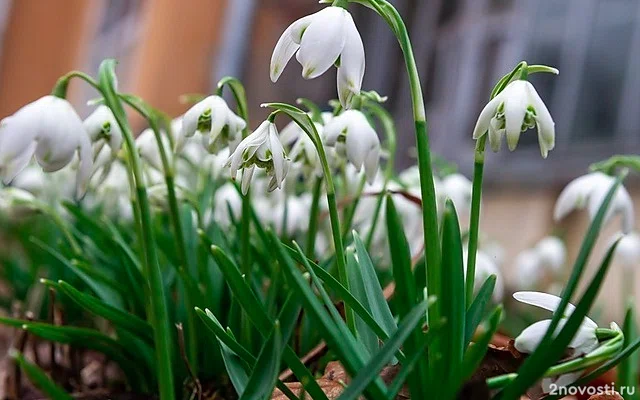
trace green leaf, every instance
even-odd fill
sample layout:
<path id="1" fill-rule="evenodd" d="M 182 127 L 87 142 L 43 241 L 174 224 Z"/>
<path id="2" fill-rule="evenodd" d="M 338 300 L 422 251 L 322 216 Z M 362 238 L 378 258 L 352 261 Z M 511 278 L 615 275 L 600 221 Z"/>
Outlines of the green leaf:
<path id="1" fill-rule="evenodd" d="M 413 331 L 418 328 L 424 317 L 429 302 L 425 299 L 411 310 L 402 321 L 399 327 L 384 345 L 380 351 L 376 353 L 367 365 L 362 368 L 339 398 L 341 400 L 353 400 L 357 398 L 369 384 L 392 359 L 398 350 Z M 427 335 L 431 335 L 430 331 Z"/>
<path id="2" fill-rule="evenodd" d="M 464 349 L 465 323 L 465 293 L 462 243 L 457 215 L 452 201 L 448 198 L 445 205 L 442 239 L 442 270 L 443 282 L 441 308 L 446 322 L 443 334 L 447 339 L 443 343 L 445 348 L 444 355 L 445 362 L 449 365 L 446 375 L 450 386 L 460 376 Z"/>
<path id="3" fill-rule="evenodd" d="M 273 247 L 282 266 L 290 286 L 299 297 L 307 314 L 313 319 L 330 349 L 335 351 L 346 370 L 353 376 L 365 365 L 364 354 L 365 350 L 358 350 L 363 346 L 355 340 L 344 323 L 337 323 L 327 312 L 309 286 L 302 275 L 293 264 L 291 259 L 285 252 L 278 238 L 270 232 Z M 385 388 L 379 376 L 367 388 L 367 394 L 372 400 L 385 399 Z M 326 298 L 326 293 L 322 287 L 317 286 L 322 296 Z M 314 278 L 313 270 L 309 267 L 309 271 Z"/>
<path id="4" fill-rule="evenodd" d="M 397 329 L 397 325 L 385 297 L 374 267 L 367 251 L 361 239 L 355 230 L 353 231 L 354 241 L 358 262 L 368 300 L 368 308 L 375 320 L 379 322 L 387 335 L 391 335 Z"/>
<path id="5" fill-rule="evenodd" d="M 153 342 L 153 334 L 151 326 L 144 320 L 134 315 L 111 306 L 92 296 L 82 293 L 67 283 L 61 280 L 56 283 L 48 281 L 43 283 L 45 283 L 56 288 L 70 298 L 80 306 L 90 312 L 111 322 L 116 326 L 130 331 L 151 343 Z"/>
<path id="6" fill-rule="evenodd" d="M 466 348 L 472 339 L 475 332 L 483 317 L 485 310 L 491 299 L 496 282 L 497 277 L 494 275 L 490 275 L 484 282 L 466 313 L 465 332 L 465 339 L 464 344 Z"/>
<path id="7" fill-rule="evenodd" d="M 502 393 L 503 400 L 517 399 L 523 393 L 541 377 L 545 370 L 559 358 L 561 354 L 550 354 L 552 342 L 559 343 L 560 335 L 554 339 L 553 335 L 560 320 L 564 314 L 566 307 L 579 283 L 603 225 L 605 216 L 609 208 L 614 196 L 626 174 L 621 174 L 612 186 L 603 201 L 596 215 L 593 219 L 583 241 L 570 276 L 559 305 L 555 312 L 548 329 L 534 353 L 530 355 L 519 369 L 517 378 L 504 389 Z M 569 322 L 564 327 L 563 331 L 568 332 Z M 607 262 L 600 267 L 606 270 Z M 559 349 L 556 345 L 556 350 L 562 352 L 565 348 Z M 577 316 L 576 311 L 571 316 Z"/>
<path id="8" fill-rule="evenodd" d="M 260 304 L 253 292 L 242 277 L 238 268 L 228 256 L 217 246 L 211 244 L 210 251 L 226 279 L 228 284 L 236 299 L 238 300 L 256 328 L 263 335 L 270 330 L 273 323 L 270 319 L 262 304 Z M 326 398 L 326 396 L 312 375 L 292 349 L 288 346 L 284 350 L 283 356 L 284 362 L 288 365 L 299 380 L 305 384 L 305 388 L 309 394 L 321 400 Z M 207 240 L 206 236 L 201 236 L 202 240 Z"/>
<path id="9" fill-rule="evenodd" d="M 360 303 L 368 305 L 368 301 L 363 280 L 358 263 L 352 250 L 348 249 L 346 253 L 347 268 L 347 272 L 349 280 L 349 287 L 354 296 Z M 356 316 L 356 329 L 359 340 L 362 342 L 370 355 L 377 353 L 379 346 L 378 338 L 375 334 L 360 317 Z"/>
<path id="10" fill-rule="evenodd" d="M 634 388 L 636 389 L 633 394 L 625 393 L 625 399 L 635 400 L 639 398 L 638 389 L 638 354 L 633 352 L 630 356 L 621 362 L 618 368 L 618 380 L 617 382 L 618 388 L 626 388 L 625 391 L 628 391 L 628 388 Z M 636 323 L 635 320 L 636 315 L 635 310 L 634 298 L 632 297 L 628 301 L 628 306 L 623 326 L 624 340 L 624 347 L 627 347 L 636 340 L 638 336 Z"/>
<path id="11" fill-rule="evenodd" d="M 397 310 L 401 320 L 417 303 L 416 284 L 412 270 L 410 249 L 404 232 L 402 223 L 391 196 L 387 196 L 386 203 L 386 218 L 390 251 L 396 288 L 394 298 L 397 304 Z M 414 370 L 408 377 L 409 386 L 413 398 L 428 398 L 427 387 L 424 383 L 429 382 L 427 373 L 429 369 L 426 357 L 418 361 Z M 404 349 L 406 354 L 411 354 L 419 350 L 422 332 L 418 329 L 414 333 L 412 339 L 407 341 Z"/>
<path id="12" fill-rule="evenodd" d="M 208 309 L 204 311 L 196 307 L 195 310 L 197 315 L 201 318 L 204 323 L 214 334 L 221 344 L 221 352 L 228 350 L 232 354 L 237 355 L 244 363 L 239 365 L 245 368 L 245 376 L 249 364 L 253 365 L 256 361 L 255 357 L 241 345 L 236 341 L 235 337 L 225 330 L 212 312 Z M 279 380 L 277 387 L 291 399 L 295 400 L 298 398 Z M 239 380 L 238 383 L 242 382 L 242 376 L 235 370 L 232 372 L 227 369 L 230 374 L 234 373 Z M 238 366 L 236 363 L 230 367 L 234 368 Z M 238 391 L 238 386 L 234 386 Z M 283 313 L 286 308 L 285 306 Z"/>
<path id="13" fill-rule="evenodd" d="M 220 340 L 220 348 L 224 365 L 229 376 L 231 382 L 238 395 L 242 396 L 246 388 L 249 381 L 249 377 L 246 371 L 246 367 L 241 360 L 239 356 L 235 353 Z"/>
<path id="14" fill-rule="evenodd" d="M 263 345 L 244 392 L 242 394 L 240 400 L 262 400 L 270 398 L 277 383 L 283 349 L 283 340 L 280 328 L 280 323 L 276 321 L 272 330 L 266 341 Z"/>
<path id="15" fill-rule="evenodd" d="M 477 342 L 471 344 L 464 355 L 464 360 L 460 377 L 454 389 L 456 391 L 461 383 L 472 377 L 472 376 L 484 358 L 488 349 L 488 347 L 499 325 L 503 310 L 502 306 L 498 306 L 494 310 L 488 317 L 484 324 L 485 328 L 484 331 Z"/>
<path id="16" fill-rule="evenodd" d="M 225 85 L 230 88 L 236 101 L 237 106 L 239 115 L 248 122 L 248 106 L 246 96 L 245 89 L 241 82 L 236 78 L 228 76 L 222 78 L 217 85 L 218 89 L 221 91 Z"/>
<path id="17" fill-rule="evenodd" d="M 41 368 L 25 359 L 22 353 L 12 350 L 9 355 L 14 359 L 36 387 L 42 391 L 48 398 L 55 400 L 73 400 L 73 397 L 57 385 Z"/>
<path id="18" fill-rule="evenodd" d="M 352 308 L 355 313 L 372 329 L 381 340 L 386 340 L 389 336 L 368 311 L 342 284 L 327 271 L 292 248 L 283 244 L 283 246 L 294 260 L 301 264 L 308 263 L 313 270 L 329 289 L 335 292 L 340 299 Z"/>
<path id="19" fill-rule="evenodd" d="M 71 261 L 54 249 L 38 239 L 32 237 L 31 241 L 50 255 L 55 259 L 74 273 L 102 299 L 106 303 L 116 308 L 123 309 L 123 304 L 122 299 L 118 291 L 114 286 L 115 284 L 111 283 L 109 279 L 103 276 L 97 271 L 84 268 L 81 263 Z"/>

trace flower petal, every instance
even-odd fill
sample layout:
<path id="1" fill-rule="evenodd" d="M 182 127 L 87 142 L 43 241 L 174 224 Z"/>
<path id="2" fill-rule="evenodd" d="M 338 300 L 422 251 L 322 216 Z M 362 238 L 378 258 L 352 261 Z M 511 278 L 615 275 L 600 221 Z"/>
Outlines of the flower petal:
<path id="1" fill-rule="evenodd" d="M 484 107 L 479 116 L 473 131 L 473 139 L 478 139 L 486 133 L 489 128 L 491 120 L 495 115 L 498 107 L 502 102 L 504 97 L 500 94 L 493 99 Z"/>
<path id="2" fill-rule="evenodd" d="M 290 25 L 283 33 L 276 44 L 271 58 L 270 67 L 270 80 L 275 83 L 279 78 L 285 67 L 295 53 L 301 46 L 295 42 L 292 35 L 294 25 Z M 312 19 L 312 16 L 308 16 L 303 18 L 310 23 Z"/>
<path id="3" fill-rule="evenodd" d="M 351 15 L 348 12 L 345 21 L 345 30 L 346 35 L 344 47 L 340 57 L 340 66 L 337 73 L 337 84 L 339 100 L 344 108 L 350 108 L 352 99 L 354 95 L 359 95 L 361 88 L 365 70 L 365 55 L 363 42 Z"/>
<path id="4" fill-rule="evenodd" d="M 562 298 L 548 293 L 529 291 L 521 291 L 513 294 L 514 299 L 520 302 L 542 308 L 551 312 L 555 312 Z M 563 317 L 567 317 L 575 310 L 575 306 L 568 302 Z"/>
<path id="5" fill-rule="evenodd" d="M 339 7 L 328 7 L 315 14 L 311 24 L 304 32 L 297 55 L 297 59 L 303 67 L 302 75 L 306 79 L 312 79 L 321 75 L 325 72 L 336 62 L 343 50 L 345 42 L 345 24 L 348 12 L 344 9 Z"/>
<path id="6" fill-rule="evenodd" d="M 539 321 L 524 329 L 515 339 L 514 346 L 519 352 L 528 354 L 533 353 L 541 341 L 549 327 L 551 322 L 551 318 L 546 320 Z"/>

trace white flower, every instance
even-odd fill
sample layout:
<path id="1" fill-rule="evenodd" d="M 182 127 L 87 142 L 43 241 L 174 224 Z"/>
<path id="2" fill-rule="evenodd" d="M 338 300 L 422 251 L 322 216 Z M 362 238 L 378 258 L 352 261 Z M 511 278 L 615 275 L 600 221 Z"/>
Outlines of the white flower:
<path id="1" fill-rule="evenodd" d="M 232 183 L 226 183 L 217 189 L 214 196 L 213 219 L 219 224 L 224 227 L 230 226 L 232 222 L 232 216 L 236 221 L 241 217 L 242 211 L 242 200 L 239 193 Z"/>
<path id="2" fill-rule="evenodd" d="M 599 343 L 596 333 L 597 325 L 594 321 L 585 316 L 578 330 L 568 346 L 573 352 L 573 356 L 578 357 L 590 353 L 598 347 Z M 514 341 L 514 346 L 520 353 L 530 353 L 534 352 L 544 336 L 551 323 L 551 319 L 547 319 L 535 323 L 524 329 Z M 518 301 L 527 304 L 536 306 L 552 312 L 555 312 L 561 300 L 560 297 L 551 294 L 539 292 L 517 292 L 512 296 Z M 550 378 L 543 379 L 542 385 L 545 393 L 548 393 L 552 383 L 558 386 L 566 386 L 574 382 L 583 374 L 579 371 Z M 563 317 L 559 322 L 554 333 L 555 336 L 561 331 L 571 314 L 575 309 L 574 305 L 567 303 Z"/>
<path id="3" fill-rule="evenodd" d="M 275 46 L 270 65 L 270 79 L 276 83 L 288 61 L 297 53 L 296 57 L 303 68 L 302 74 L 305 79 L 310 79 L 318 77 L 328 70 L 334 64 L 338 65 L 337 82 L 339 100 L 346 109 L 350 107 L 353 97 L 360 93 L 365 67 L 365 58 L 362 40 L 351 15 L 346 9 L 339 7 L 328 7 L 318 12 L 300 19 L 295 22 L 286 29 Z"/>
<path id="4" fill-rule="evenodd" d="M 501 272 L 494 260 L 490 258 L 489 255 L 482 251 L 478 251 L 476 254 L 476 261 L 474 283 L 474 291 L 478 291 L 489 277 L 491 275 L 496 275 L 496 281 L 492 297 L 493 301 L 497 303 L 501 302 L 504 295 L 504 285 Z M 468 255 L 468 251 L 465 249 L 463 257 L 465 275 L 466 277 Z"/>
<path id="5" fill-rule="evenodd" d="M 578 178 L 569 183 L 561 193 L 555 205 L 554 213 L 554 217 L 557 222 L 575 209 L 582 209 L 586 207 L 591 218 L 595 217 L 607 194 L 616 180 L 612 177 L 600 172 L 594 172 Z M 634 214 L 633 203 L 626 189 L 621 185 L 616 192 L 605 217 L 605 223 L 615 214 L 620 214 L 622 217 L 622 229 L 625 234 L 632 230 L 634 222 Z"/>
<path id="6" fill-rule="evenodd" d="M 221 149 L 228 146 L 232 153 L 242 138 L 242 132 L 246 126 L 246 122 L 231 110 L 224 99 L 219 96 L 209 96 L 193 106 L 184 115 L 182 121 L 182 128 L 179 132 L 176 142 L 176 151 L 179 152 L 186 139 L 193 136 L 197 132 L 203 135 L 203 144 L 210 153 L 216 153 Z"/>
<path id="7" fill-rule="evenodd" d="M 344 147 L 347 159 L 359 171 L 364 167 L 368 182 L 371 184 L 375 178 L 378 168 L 380 153 L 380 141 L 375 131 L 363 113 L 356 110 L 348 110 L 334 118 L 325 126 L 324 131 L 326 144 L 330 146 L 335 146 L 338 150 Z"/>
<path id="8" fill-rule="evenodd" d="M 148 128 L 138 135 L 136 139 L 136 143 L 140 156 L 153 168 L 158 171 L 163 172 L 164 170 L 162 159 L 155 135 L 152 129 Z M 170 142 L 166 132 L 161 131 L 161 138 L 167 157 L 171 157 L 170 146 Z"/>
<path id="9" fill-rule="evenodd" d="M 581 325 L 568 347 L 574 350 L 574 356 L 579 356 L 590 353 L 598 346 L 598 339 L 596 335 L 597 324 L 592 320 L 585 316 Z M 521 332 L 519 336 L 515 339 L 515 347 L 519 352 L 526 353 L 532 353 L 541 341 L 552 320 L 548 319 L 534 323 Z M 555 312 L 561 300 L 560 297 L 551 294 L 539 292 L 517 292 L 512 296 L 518 301 L 527 304 L 542 308 L 551 312 Z M 558 325 L 554 334 L 558 334 L 576 307 L 569 303 L 566 308 L 563 316 Z"/>
<path id="10" fill-rule="evenodd" d="M 522 252 L 516 257 L 515 262 L 516 275 L 518 287 L 526 289 L 531 289 L 537 287 L 540 283 L 544 271 L 541 267 L 541 263 L 539 253 L 534 249 L 529 249 Z"/>
<path id="11" fill-rule="evenodd" d="M 312 176 L 322 177 L 323 173 L 322 165 L 316 148 L 313 142 L 299 125 L 295 122 L 291 122 L 280 132 L 280 139 L 284 146 L 291 146 L 289 153 L 290 158 L 297 166 L 301 167 L 303 176 L 307 177 Z M 324 128 L 321 124 L 313 122 L 319 135 L 322 137 Z"/>
<path id="12" fill-rule="evenodd" d="M 227 161 L 226 165 L 230 166 L 231 175 L 234 180 L 238 170 L 243 168 L 242 179 L 242 193 L 246 194 L 256 166 L 265 169 L 267 175 L 271 177 L 268 189 L 269 192 L 281 187 L 289 168 L 290 161 L 287 157 L 278 136 L 278 132 L 276 126 L 273 122 L 266 120 L 256 130 L 240 142 L 240 143 Z"/>
<path id="13" fill-rule="evenodd" d="M 549 151 L 555 147 L 555 127 L 554 122 L 548 110 L 535 89 L 528 81 L 518 80 L 511 83 L 499 94 L 487 104 L 480 114 L 473 133 L 473 139 L 480 139 L 488 130 L 490 147 L 496 152 L 500 150 L 502 138 L 506 133 L 508 146 L 511 151 L 515 150 L 521 133 L 529 129 L 537 126 L 539 143 L 542 157 L 546 158 Z"/>
<path id="14" fill-rule="evenodd" d="M 640 234 L 633 232 L 624 236 L 619 241 L 615 251 L 615 258 L 625 269 L 634 269 L 640 266 Z"/>
<path id="15" fill-rule="evenodd" d="M 0 176 L 5 184 L 11 181 L 19 172 L 25 168 L 35 154 L 36 160 L 46 173 L 57 171 L 70 164 L 77 152 L 80 161 L 78 166 L 76 186 L 76 194 L 79 198 L 84 195 L 92 169 L 91 145 L 87 133 L 84 128 L 82 121 L 68 101 L 49 94 L 19 109 L 15 114 L 0 121 Z"/>
<path id="16" fill-rule="evenodd" d="M 106 143 L 111 150 L 111 154 L 114 159 L 120 149 L 123 141 L 122 133 L 112 112 L 106 105 L 99 105 L 91 115 L 84 120 L 83 124 L 93 145 L 94 153 L 94 161 L 102 149 Z"/>
<path id="17" fill-rule="evenodd" d="M 566 258 L 566 248 L 562 240 L 555 236 L 548 236 L 540 241 L 535 247 L 535 251 L 538 253 L 539 260 L 543 267 L 547 268 L 554 272 L 559 272 L 565 264 Z"/>
<path id="18" fill-rule="evenodd" d="M 442 207 L 447 198 L 451 199 L 455 207 L 458 214 L 469 211 L 471 206 L 472 186 L 472 182 L 462 174 L 456 173 L 447 176 L 441 180 L 438 186 L 441 203 Z"/>

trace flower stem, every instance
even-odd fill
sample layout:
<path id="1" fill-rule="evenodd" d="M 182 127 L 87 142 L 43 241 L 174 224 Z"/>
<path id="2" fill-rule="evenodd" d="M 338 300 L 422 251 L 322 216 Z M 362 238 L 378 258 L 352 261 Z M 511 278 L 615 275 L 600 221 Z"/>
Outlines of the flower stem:
<path id="1" fill-rule="evenodd" d="M 467 260 L 466 283 L 466 303 L 467 309 L 472 304 L 474 288 L 475 272 L 479 235 L 480 213 L 484 164 L 485 155 L 484 157 L 486 138 L 487 135 L 483 135 L 476 143 L 474 164 L 474 171 L 472 192 L 469 235 Z"/>
<path id="2" fill-rule="evenodd" d="M 431 159 L 426 113 L 419 75 L 409 35 L 405 24 L 397 10 L 386 0 L 367 0 L 363 2 L 373 8 L 379 15 L 383 17 L 397 38 L 402 51 L 408 73 L 412 99 L 418 157 L 418 165 L 420 178 L 421 194 L 423 206 L 423 217 L 428 295 L 440 298 L 441 282 L 440 248 L 435 189 Z M 434 325 L 439 320 L 441 315 L 439 303 L 436 303 L 429 313 L 429 324 Z"/>
<path id="3" fill-rule="evenodd" d="M 317 177 L 314 184 L 313 194 L 310 212 L 309 225 L 307 233 L 306 248 L 306 253 L 307 257 L 314 259 L 315 255 L 315 244 L 318 228 L 319 201 L 322 189 L 322 181 L 323 181 L 321 177 Z"/>
<path id="4" fill-rule="evenodd" d="M 188 337 L 188 353 L 190 364 L 193 369 L 197 368 L 198 349 L 197 336 L 196 318 L 194 310 L 195 304 L 194 297 L 197 293 L 190 281 L 188 274 L 185 270 L 189 265 L 189 260 L 186 247 L 180 214 L 179 203 L 177 199 L 175 187 L 175 167 L 173 163 L 170 159 L 162 137 L 157 118 L 154 112 L 139 99 L 128 96 L 120 95 L 119 97 L 147 120 L 156 140 L 164 173 L 165 182 L 167 189 L 170 219 L 172 224 L 175 237 L 176 247 L 179 262 L 178 269 L 183 281 L 185 289 L 186 315 L 186 329 Z"/>
<path id="5" fill-rule="evenodd" d="M 242 213 L 240 234 L 241 236 L 241 271 L 248 276 L 251 272 L 250 228 L 251 220 L 251 205 L 250 188 L 246 194 L 241 194 L 242 198 Z M 229 87 L 236 101 L 238 115 L 245 121 L 245 128 L 242 133 L 242 137 L 245 138 L 249 135 L 249 123 L 250 125 L 247 103 L 246 94 L 243 86 L 238 79 L 231 77 L 224 77 L 217 83 L 217 95 L 221 96 L 225 86 Z"/>
<path id="6" fill-rule="evenodd" d="M 158 365 L 158 374 L 159 391 L 161 400 L 175 399 L 175 392 L 172 357 L 173 353 L 172 342 L 172 332 L 167 307 L 164 286 L 162 280 L 162 274 L 159 263 L 151 218 L 151 212 L 147 193 L 143 178 L 141 162 L 135 143 L 134 136 L 128 121 L 120 99 L 115 89 L 115 60 L 106 60 L 101 64 L 99 72 L 100 78 L 99 87 L 107 106 L 111 109 L 124 137 L 127 147 L 136 187 L 136 196 L 140 213 L 140 223 L 142 230 L 142 242 L 146 257 L 146 266 L 145 271 L 150 289 L 151 316 L 150 321 L 154 329 L 154 336 L 156 356 Z"/>

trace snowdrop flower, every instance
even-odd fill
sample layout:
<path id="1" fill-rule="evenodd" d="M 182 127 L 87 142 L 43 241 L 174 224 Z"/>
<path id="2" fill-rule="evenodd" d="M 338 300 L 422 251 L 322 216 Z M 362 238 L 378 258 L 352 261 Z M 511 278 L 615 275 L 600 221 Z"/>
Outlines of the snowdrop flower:
<path id="1" fill-rule="evenodd" d="M 270 65 L 270 77 L 273 82 L 277 81 L 286 65 L 295 53 L 298 61 L 303 67 L 302 76 L 306 79 L 316 78 L 324 73 L 334 64 L 338 66 L 337 78 L 338 96 L 343 107 L 349 108 L 355 95 L 359 95 L 365 70 L 365 58 L 363 42 L 350 13 L 344 8 L 330 6 L 318 12 L 300 19 L 295 22 L 286 29 L 275 46 Z"/>
<path id="2" fill-rule="evenodd" d="M 574 350 L 573 356 L 578 357 L 590 353 L 598 347 L 599 342 L 596 334 L 597 324 L 592 320 L 585 316 L 581 325 L 570 343 L 568 347 Z M 551 319 L 546 319 L 535 323 L 524 329 L 514 341 L 514 346 L 520 353 L 533 353 L 541 341 L 551 323 Z M 560 297 L 551 294 L 539 292 L 517 292 L 512 296 L 518 301 L 527 304 L 542 308 L 551 312 L 555 312 L 561 301 Z M 562 387 L 575 382 L 582 374 L 581 370 L 573 373 L 564 374 L 557 377 L 543 379 L 542 384 L 543 389 L 547 394 L 552 384 Z M 559 323 L 554 334 L 558 334 L 576 307 L 569 303 L 565 309 L 565 314 Z"/>
<path id="3" fill-rule="evenodd" d="M 542 157 L 546 158 L 549 151 L 555 147 L 555 127 L 554 122 L 546 106 L 531 83 L 524 80 L 518 80 L 512 82 L 499 94 L 488 103 L 480 114 L 473 133 L 473 139 L 480 139 L 488 130 L 490 146 L 495 153 L 501 149 L 502 137 L 506 135 L 508 146 L 511 151 L 515 150 L 519 140 L 520 134 L 531 128 L 537 127 L 539 143 Z"/>
<path id="4" fill-rule="evenodd" d="M 622 237 L 619 241 L 615 251 L 615 259 L 626 269 L 632 270 L 640 266 L 640 234 L 633 232 Z"/>
<path id="5" fill-rule="evenodd" d="M 474 291 L 478 291 L 489 277 L 491 275 L 496 275 L 496 281 L 492 297 L 493 301 L 497 303 L 502 301 L 504 294 L 504 285 L 501 272 L 494 260 L 490 258 L 489 255 L 482 251 L 478 251 L 476 255 L 476 261 L 474 285 Z M 463 257 L 465 276 L 466 276 L 468 253 L 467 249 L 465 249 Z"/>
<path id="6" fill-rule="evenodd" d="M 560 220 L 575 209 L 581 209 L 586 208 L 592 220 L 596 215 L 605 198 L 615 181 L 616 180 L 612 177 L 600 172 L 593 172 L 578 178 L 569 183 L 561 193 L 555 205 L 554 214 L 554 218 L 556 221 Z M 605 223 L 615 214 L 620 214 L 622 217 L 622 229 L 625 234 L 632 230 L 634 222 L 634 213 L 633 204 L 630 195 L 624 187 L 620 186 L 616 192 L 605 217 Z"/>
<path id="7" fill-rule="evenodd" d="M 232 183 L 226 183 L 218 188 L 215 193 L 213 203 L 214 203 L 213 212 L 213 217 L 216 222 L 222 226 L 227 227 L 231 225 L 232 217 L 236 220 L 240 218 L 242 213 L 242 200 L 237 190 Z"/>
<path id="8" fill-rule="evenodd" d="M 140 156 L 154 169 L 161 172 L 164 171 L 160 150 L 154 133 L 152 129 L 148 128 L 138 135 L 136 139 L 136 143 Z M 161 134 L 161 138 L 167 157 L 171 156 L 169 139 L 166 133 L 162 130 Z"/>
<path id="9" fill-rule="evenodd" d="M 224 99 L 219 96 L 209 96 L 193 106 L 185 113 L 182 119 L 182 128 L 178 131 L 179 135 L 176 141 L 176 150 L 179 151 L 187 138 L 192 136 L 197 132 L 203 135 L 203 144 L 210 153 L 216 153 L 221 149 L 228 146 L 233 152 L 242 138 L 242 132 L 246 126 L 246 122 L 231 110 Z"/>
<path id="10" fill-rule="evenodd" d="M 529 249 L 522 252 L 516 257 L 515 262 L 516 275 L 518 287 L 525 289 L 533 289 L 539 285 L 543 275 L 544 270 L 541 267 L 541 263 L 539 253 L 534 249 Z"/>
<path id="11" fill-rule="evenodd" d="M 363 113 L 356 110 L 348 110 L 334 118 L 324 127 L 325 143 L 330 146 L 335 146 L 338 151 L 342 152 L 343 148 L 349 162 L 355 167 L 357 171 L 360 171 L 363 165 L 368 182 L 372 184 L 377 173 L 380 155 L 380 141 L 375 131 Z"/>
<path id="12" fill-rule="evenodd" d="M 112 158 L 115 158 L 122 145 L 123 139 L 122 133 L 112 112 L 106 105 L 99 105 L 91 115 L 84 120 L 83 124 L 93 145 L 94 155 L 94 162 L 106 143 L 111 151 Z"/>
<path id="13" fill-rule="evenodd" d="M 16 175 L 25 168 L 35 154 L 35 159 L 45 172 L 52 172 L 57 171 L 70 164 L 77 152 L 80 161 L 77 169 L 76 190 L 76 195 L 81 198 L 85 192 L 92 168 L 91 145 L 87 134 L 83 126 L 82 121 L 68 101 L 52 95 L 48 95 L 24 106 L 11 116 L 0 121 L 0 176 L 5 184 L 11 182 Z"/>
<path id="14" fill-rule="evenodd" d="M 289 168 L 290 161 L 287 157 L 278 136 L 278 132 L 275 124 L 268 120 L 262 123 L 256 130 L 240 142 L 225 164 L 230 167 L 232 179 L 235 179 L 238 170 L 243 169 L 241 186 L 243 194 L 247 193 L 255 168 L 263 168 L 271 179 L 269 184 L 268 191 L 273 191 L 276 187 L 281 188 Z"/>
<path id="15" fill-rule="evenodd" d="M 445 199 L 450 198 L 454 205 L 458 214 L 469 211 L 471 206 L 472 186 L 472 182 L 462 174 L 456 173 L 447 176 L 440 181 L 438 187 L 443 207 Z"/>
<path id="16" fill-rule="evenodd" d="M 543 267 L 545 267 L 554 272 L 559 272 L 565 264 L 567 254 L 566 253 L 566 248 L 562 240 L 555 236 L 548 236 L 540 241 L 535 247 L 535 250 L 538 256 L 539 260 Z"/>
<path id="17" fill-rule="evenodd" d="M 596 335 L 597 324 L 592 320 L 585 316 L 583 321 L 577 333 L 570 343 L 568 347 L 574 350 L 574 356 L 580 356 L 592 352 L 598 345 L 598 339 Z M 516 339 L 514 344 L 516 349 L 523 353 L 532 353 L 539 344 L 551 322 L 551 319 L 547 319 L 535 323 L 524 329 Z M 553 312 L 555 312 L 560 303 L 561 298 L 551 294 L 539 292 L 517 292 L 512 295 L 519 302 L 531 305 Z M 575 310 L 575 306 L 569 303 L 565 309 L 565 313 L 560 321 L 556 330 L 555 335 L 559 332 L 567 321 L 572 312 Z"/>
<path id="18" fill-rule="evenodd" d="M 289 156 L 293 163 L 301 167 L 303 176 L 308 177 L 314 175 L 318 177 L 322 177 L 323 173 L 322 165 L 316 148 L 313 142 L 297 123 L 291 122 L 280 132 L 280 140 L 284 146 L 290 146 Z M 323 125 L 314 122 L 315 127 L 319 135 L 323 137 Z"/>

